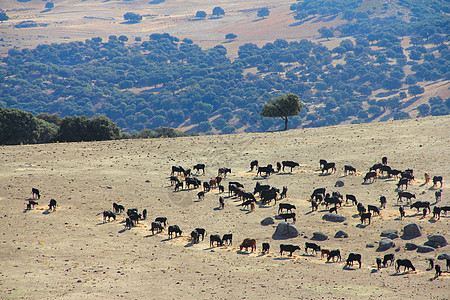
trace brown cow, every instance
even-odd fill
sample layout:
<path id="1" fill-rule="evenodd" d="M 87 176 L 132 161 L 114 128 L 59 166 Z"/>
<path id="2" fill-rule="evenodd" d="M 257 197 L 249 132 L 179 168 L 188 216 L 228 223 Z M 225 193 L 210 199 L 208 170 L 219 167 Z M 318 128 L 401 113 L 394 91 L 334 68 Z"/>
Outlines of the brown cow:
<path id="1" fill-rule="evenodd" d="M 251 247 L 251 251 L 252 253 L 255 249 L 256 251 L 256 240 L 254 239 L 247 238 L 246 237 L 240 246 L 240 250 L 241 252 L 244 247 L 247 252 L 248 250 L 248 248 Z"/>

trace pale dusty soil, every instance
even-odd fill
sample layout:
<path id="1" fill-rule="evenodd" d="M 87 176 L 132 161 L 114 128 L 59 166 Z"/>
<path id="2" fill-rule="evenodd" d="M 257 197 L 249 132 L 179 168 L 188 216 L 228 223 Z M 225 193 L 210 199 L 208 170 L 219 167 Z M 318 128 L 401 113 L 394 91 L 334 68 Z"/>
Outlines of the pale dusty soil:
<path id="1" fill-rule="evenodd" d="M 404 250 L 405 240 L 395 239 L 397 258 L 409 258 L 417 268 L 416 272 L 396 274 L 394 267 L 374 269 L 375 259 L 387 253 L 394 253 L 394 249 L 379 253 L 364 245 L 381 240 L 380 231 L 387 229 L 400 229 L 413 221 L 423 227 L 423 235 L 411 241 L 422 245 L 430 233 L 442 233 L 449 240 L 448 230 L 450 215 L 435 221 L 428 215 L 424 218 L 406 206 L 406 219 L 399 221 L 394 180 L 380 178 L 371 184 L 363 184 L 362 176 L 370 166 L 386 155 L 390 166 L 400 169 L 412 168 L 417 179 L 409 188 L 420 200 L 434 202 L 434 190 L 430 184 L 423 185 L 423 172 L 444 176 L 442 205 L 450 205 L 448 195 L 450 117 L 434 118 L 267 133 L 162 139 L 17 146 L 1 147 L 0 198 L 0 299 L 111 299 L 115 298 L 136 299 L 225 299 L 324 298 L 363 299 L 383 297 L 389 299 L 443 299 L 447 297 L 450 273 L 444 272 L 442 277 L 432 280 L 435 272 L 427 271 L 426 259 L 450 252 L 448 246 L 427 254 Z M 296 225 L 304 236 L 285 240 L 271 239 L 279 220 L 272 226 L 260 226 L 260 220 L 277 214 L 278 205 L 256 206 L 255 212 L 244 210 L 237 199 L 227 196 L 225 210 L 218 210 L 218 190 L 208 193 L 203 201 L 197 201 L 197 190 L 172 191 L 168 178 L 172 164 L 190 167 L 197 163 L 207 163 L 206 175 L 197 177 L 203 181 L 216 175 L 218 167 L 229 167 L 233 170 L 223 182 L 241 181 L 250 192 L 258 181 L 279 187 L 288 186 L 288 198 L 282 202 L 295 204 L 298 217 Z M 338 212 L 348 218 L 344 224 L 323 222 L 324 208 L 310 214 L 309 194 L 317 187 L 353 194 L 364 204 L 378 205 L 379 196 L 384 195 L 389 199 L 386 209 L 367 226 L 360 226 L 355 207 L 346 204 Z M 315 231 L 324 231 L 330 239 L 319 243 L 323 248 L 340 249 L 344 260 L 351 251 L 362 255 L 362 268 L 344 269 L 344 262 L 327 263 L 318 256 L 304 254 L 303 247 Z M 148 209 L 149 218 L 130 230 L 124 230 L 124 213 L 115 221 L 103 223 L 101 212 L 112 209 L 112 202 L 117 202 L 128 208 Z M 284 160 L 297 160 L 301 165 L 291 173 L 274 174 L 266 178 L 259 178 L 249 171 L 249 162 L 256 158 L 264 165 Z M 211 234 L 234 233 L 233 246 L 209 248 L 209 237 L 194 246 L 187 237 L 195 227 L 203 227 Z M 150 223 L 156 216 L 167 216 L 170 224 L 178 224 L 183 231 L 183 237 L 168 239 L 167 230 L 153 236 L 149 230 Z M 317 164 L 321 158 L 336 162 L 338 169 L 336 174 L 321 177 Z M 29 211 L 24 210 L 32 187 L 39 188 L 42 196 L 37 207 Z M 300 245 L 303 250 L 295 252 L 292 258 L 278 255 L 280 243 Z M 257 239 L 256 253 L 239 252 L 238 245 L 247 237 Z M 351 164 L 359 171 L 357 176 L 343 176 L 343 164 Z M 271 253 L 263 256 L 260 251 L 262 242 L 270 242 Z M 53 213 L 46 210 L 51 198 L 57 199 L 59 205 Z M 335 239 L 333 234 L 341 229 L 350 234 L 348 239 Z M 333 187 L 336 180 L 343 180 L 346 186 L 339 188 Z"/>

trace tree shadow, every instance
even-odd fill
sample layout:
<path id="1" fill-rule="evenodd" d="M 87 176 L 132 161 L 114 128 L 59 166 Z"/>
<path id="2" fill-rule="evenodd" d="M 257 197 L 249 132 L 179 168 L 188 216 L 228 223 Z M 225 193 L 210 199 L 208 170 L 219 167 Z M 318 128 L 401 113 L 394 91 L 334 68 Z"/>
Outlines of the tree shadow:
<path id="1" fill-rule="evenodd" d="M 165 0 L 153 0 L 148 3 L 154 5 L 160 4 L 165 2 Z"/>

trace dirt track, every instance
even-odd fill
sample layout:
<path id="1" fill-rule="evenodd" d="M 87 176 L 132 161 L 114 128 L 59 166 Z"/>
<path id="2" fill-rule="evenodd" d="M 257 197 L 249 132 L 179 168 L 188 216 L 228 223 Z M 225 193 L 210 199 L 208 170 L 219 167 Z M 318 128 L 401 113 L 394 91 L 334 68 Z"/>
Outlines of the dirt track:
<path id="1" fill-rule="evenodd" d="M 430 215 L 424 217 L 405 206 L 406 219 L 399 221 L 394 180 L 380 178 L 371 184 L 363 184 L 362 176 L 370 166 L 387 156 L 389 166 L 400 169 L 413 168 L 416 179 L 407 190 L 416 193 L 418 200 L 434 202 L 434 189 L 431 184 L 423 185 L 423 172 L 444 176 L 443 198 L 439 205 L 450 205 L 448 196 L 449 116 L 420 119 L 268 133 L 193 137 L 173 139 L 129 140 L 104 142 L 17 146 L 1 147 L 2 170 L 0 174 L 0 225 L 3 229 L 0 251 L 0 299 L 106 298 L 121 297 L 131 299 L 250 298 L 356 298 L 381 297 L 404 299 L 443 298 L 448 294 L 449 272 L 433 281 L 434 272 L 428 271 L 425 259 L 449 252 L 448 246 L 427 254 L 403 250 L 406 242 L 424 244 L 429 233 L 441 233 L 449 240 L 448 229 L 450 216 L 442 216 L 440 221 L 433 221 Z M 232 171 L 223 182 L 240 181 L 251 192 L 257 181 L 279 187 L 288 186 L 288 198 L 282 202 L 295 204 L 298 217 L 295 225 L 304 236 L 280 241 L 271 239 L 279 220 L 273 225 L 261 226 L 259 222 L 267 216 L 276 217 L 278 207 L 273 204 L 263 207 L 257 204 L 254 212 L 243 209 L 237 198 L 225 197 L 225 210 L 218 210 L 218 190 L 208 193 L 203 201 L 197 201 L 197 190 L 173 191 L 168 179 L 171 165 L 179 165 L 192 168 L 195 163 L 206 163 L 206 175 L 197 177 L 203 181 L 215 176 L 219 167 L 230 167 Z M 337 211 L 348 218 L 344 223 L 332 223 L 321 220 L 325 210 L 322 206 L 318 212 L 310 213 L 309 195 L 317 186 L 356 195 L 360 203 L 378 205 L 379 196 L 386 195 L 388 202 L 386 209 L 367 226 L 361 226 L 354 206 L 345 205 Z M 344 261 L 350 252 L 362 254 L 362 268 L 343 269 L 345 263 L 327 263 L 318 256 L 304 254 L 304 245 L 316 230 L 328 234 L 328 241 L 318 242 L 323 248 L 340 249 Z M 388 228 L 399 230 L 413 221 L 423 227 L 423 235 L 411 241 L 395 239 L 396 248 L 378 253 L 375 248 L 366 248 L 366 244 L 380 241 L 380 232 Z M 124 214 L 119 215 L 116 221 L 103 223 L 101 212 L 111 209 L 114 201 L 128 208 L 148 209 L 149 218 L 130 230 L 124 230 Z M 266 178 L 258 178 L 248 170 L 252 159 L 258 159 L 261 165 L 287 160 L 299 161 L 300 166 L 291 173 L 274 174 Z M 392 266 L 376 271 L 374 259 L 397 249 L 396 258 L 410 258 L 418 271 L 397 274 Z M 187 237 L 195 227 L 204 227 L 209 234 L 233 233 L 233 246 L 209 248 L 209 236 L 198 244 L 192 244 Z M 168 239 L 167 230 L 154 236 L 149 231 L 151 221 L 158 216 L 167 216 L 170 224 L 178 224 L 183 231 L 183 237 Z M 337 173 L 321 177 L 318 162 L 321 158 L 336 162 Z M 39 188 L 42 195 L 38 206 L 28 211 L 24 210 L 32 187 Z M 256 253 L 239 252 L 238 246 L 246 236 L 258 240 Z M 290 257 L 278 255 L 281 243 L 299 245 L 302 249 Z M 359 171 L 357 176 L 343 176 L 343 164 L 351 164 Z M 260 253 L 262 241 L 271 243 L 271 253 L 265 256 Z M 47 206 L 51 198 L 57 199 L 59 207 L 53 212 L 48 211 Z M 348 239 L 335 239 L 333 234 L 341 229 L 348 233 Z M 346 186 L 339 188 L 333 187 L 336 180 L 343 180 Z"/>

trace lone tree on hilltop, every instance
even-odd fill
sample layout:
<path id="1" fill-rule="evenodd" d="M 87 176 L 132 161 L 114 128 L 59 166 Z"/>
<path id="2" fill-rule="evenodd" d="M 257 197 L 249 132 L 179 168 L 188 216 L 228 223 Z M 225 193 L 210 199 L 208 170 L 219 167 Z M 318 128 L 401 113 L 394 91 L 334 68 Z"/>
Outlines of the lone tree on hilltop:
<path id="1" fill-rule="evenodd" d="M 284 130 L 287 130 L 288 120 L 288 116 L 294 116 L 299 114 L 302 108 L 302 104 L 299 98 L 296 94 L 289 94 L 284 96 L 275 98 L 268 103 L 264 104 L 260 115 L 264 117 L 279 117 L 283 119 L 285 123 Z"/>
<path id="2" fill-rule="evenodd" d="M 124 14 L 124 17 L 125 21 L 128 21 L 137 23 L 141 21 L 142 20 L 142 16 L 138 14 L 132 12 L 128 12 Z"/>
<path id="3" fill-rule="evenodd" d="M 319 29 L 318 28 L 318 33 L 320 34 L 322 38 L 327 38 L 328 41 L 330 37 L 334 37 L 334 34 L 332 30 L 328 28 L 324 27 L 323 27 Z"/>
<path id="4" fill-rule="evenodd" d="M 197 11 L 195 17 L 200 18 L 206 18 L 207 15 L 205 11 Z"/>
<path id="5" fill-rule="evenodd" d="M 212 13 L 213 16 L 218 16 L 225 15 L 225 11 L 220 7 L 214 7 Z"/>
<path id="6" fill-rule="evenodd" d="M 268 8 L 266 7 L 262 8 L 260 8 L 257 13 L 257 16 L 262 18 L 266 18 L 264 17 L 269 16 L 270 12 Z"/>
<path id="7" fill-rule="evenodd" d="M 233 40 L 237 38 L 237 35 L 233 33 L 228 33 L 230 34 L 226 34 L 225 39 L 229 40 Z"/>

